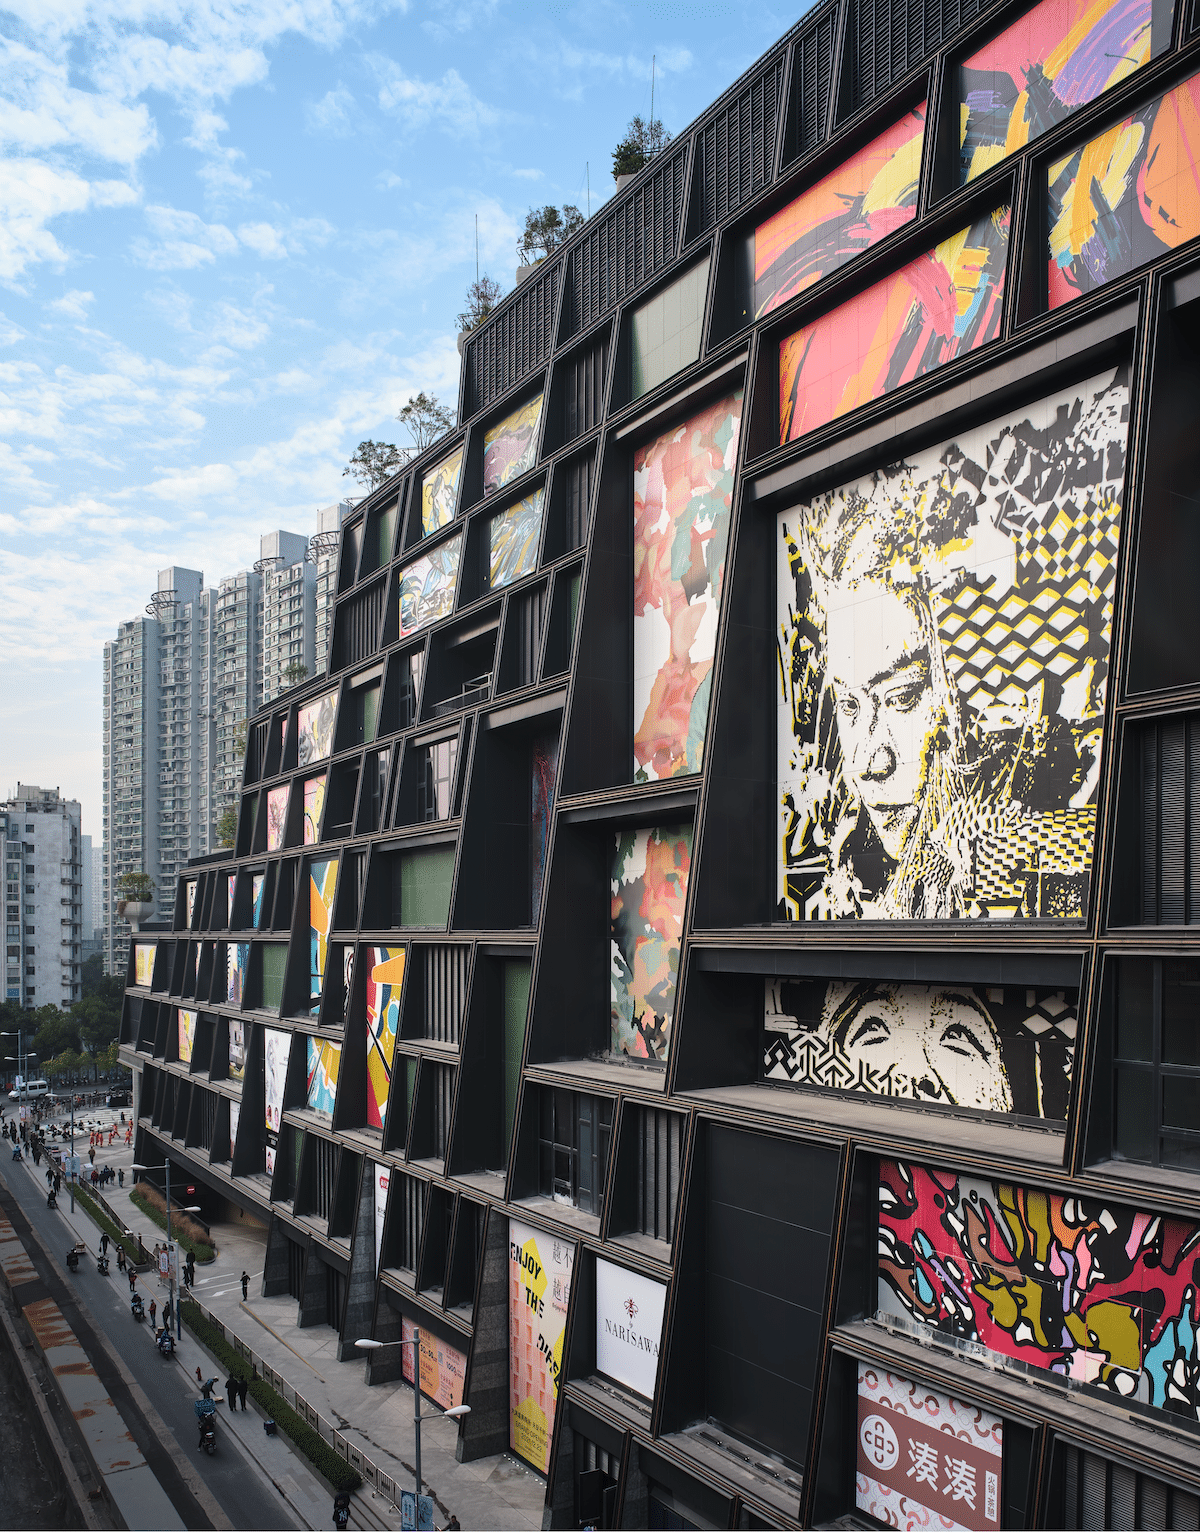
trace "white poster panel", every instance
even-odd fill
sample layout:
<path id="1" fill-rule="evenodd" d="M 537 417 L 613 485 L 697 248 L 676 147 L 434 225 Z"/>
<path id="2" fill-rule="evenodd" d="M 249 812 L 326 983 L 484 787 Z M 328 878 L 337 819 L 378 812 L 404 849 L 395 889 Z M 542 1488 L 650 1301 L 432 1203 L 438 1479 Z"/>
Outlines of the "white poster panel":
<path id="1" fill-rule="evenodd" d="M 390 1175 L 389 1168 L 385 1165 L 374 1161 L 374 1173 L 375 1177 L 374 1192 L 375 1267 L 377 1275 L 379 1270 L 382 1248 L 383 1232 Z"/>
<path id="2" fill-rule="evenodd" d="M 598 1370 L 647 1398 L 653 1398 L 658 1370 L 667 1286 L 600 1259 L 596 1260 L 596 1360 Z"/>

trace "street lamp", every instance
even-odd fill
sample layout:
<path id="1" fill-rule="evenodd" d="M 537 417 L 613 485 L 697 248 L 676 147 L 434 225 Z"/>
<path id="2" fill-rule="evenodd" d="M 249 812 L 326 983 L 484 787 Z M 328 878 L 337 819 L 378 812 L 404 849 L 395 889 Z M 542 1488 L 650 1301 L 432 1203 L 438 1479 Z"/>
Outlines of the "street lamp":
<path id="1" fill-rule="evenodd" d="M 422 1492 L 421 1455 L 421 1425 L 424 1418 L 433 1418 L 440 1414 L 441 1418 L 460 1419 L 472 1412 L 469 1405 L 460 1405 L 423 1417 L 421 1411 L 420 1364 L 419 1344 L 421 1331 L 415 1327 L 412 1338 L 386 1342 L 370 1339 L 359 1339 L 355 1341 L 356 1348 L 371 1351 L 394 1345 L 402 1346 L 413 1345 L 415 1456 L 415 1475 L 419 1517 L 419 1502 Z"/>
<path id="2" fill-rule="evenodd" d="M 171 1209 L 170 1186 L 170 1162 L 168 1156 L 165 1161 L 166 1232 L 168 1251 L 168 1271 L 169 1299 L 175 1319 L 177 1339 L 181 1339 L 181 1315 L 176 1301 L 174 1267 L 171 1261 L 171 1240 L 170 1225 Z M 136 1163 L 131 1166 L 133 1171 L 148 1174 L 153 1173 L 155 1168 Z M 183 1208 L 183 1212 L 192 1213 L 202 1211 L 197 1205 Z"/>

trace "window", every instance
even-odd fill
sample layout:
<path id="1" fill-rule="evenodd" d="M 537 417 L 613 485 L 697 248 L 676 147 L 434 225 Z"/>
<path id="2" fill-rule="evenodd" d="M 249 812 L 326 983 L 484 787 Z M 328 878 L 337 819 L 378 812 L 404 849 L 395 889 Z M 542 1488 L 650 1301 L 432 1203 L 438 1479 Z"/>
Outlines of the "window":
<path id="1" fill-rule="evenodd" d="M 579 1095 L 565 1090 L 542 1088 L 540 1103 L 539 1146 L 539 1189 L 542 1194 L 598 1217 L 602 1216 L 605 1180 L 613 1111 L 612 1099 Z"/>
<path id="2" fill-rule="evenodd" d="M 287 945 L 283 943 L 267 943 L 262 946 L 262 1008 L 278 1011 L 282 1002 L 284 977 L 286 965 Z"/>
<path id="3" fill-rule="evenodd" d="M 1052 1511 L 1053 1524 L 1069 1529 L 1082 1528 L 1193 1528 L 1200 1524 L 1200 1503 L 1196 1495 L 1070 1444 L 1058 1441 L 1055 1446 L 1051 1493 L 1054 1500 L 1061 1496 L 1061 1516 Z"/>
<path id="4" fill-rule="evenodd" d="M 639 398 L 699 357 L 708 272 L 707 259 L 633 311 L 629 327 L 630 398 Z"/>
<path id="5" fill-rule="evenodd" d="M 638 1203 L 637 1232 L 658 1240 L 671 1241 L 679 1192 L 683 1118 L 677 1113 L 651 1108 L 637 1108 L 636 1112 L 638 1143 Z"/>
<path id="6" fill-rule="evenodd" d="M 396 1255 L 396 1265 L 402 1269 L 415 1273 L 419 1253 L 426 1184 L 414 1177 L 403 1175 L 396 1178 L 399 1183 L 396 1190 L 397 1204 L 393 1213 L 397 1224 L 394 1240 Z"/>
<path id="7" fill-rule="evenodd" d="M 449 818 L 451 813 L 454 769 L 457 752 L 457 738 L 449 738 L 424 747 L 417 785 L 418 821 L 432 821 Z"/>
<path id="8" fill-rule="evenodd" d="M 1113 1157 L 1157 1165 L 1200 1171 L 1200 959 L 1125 957 L 1116 960 Z"/>

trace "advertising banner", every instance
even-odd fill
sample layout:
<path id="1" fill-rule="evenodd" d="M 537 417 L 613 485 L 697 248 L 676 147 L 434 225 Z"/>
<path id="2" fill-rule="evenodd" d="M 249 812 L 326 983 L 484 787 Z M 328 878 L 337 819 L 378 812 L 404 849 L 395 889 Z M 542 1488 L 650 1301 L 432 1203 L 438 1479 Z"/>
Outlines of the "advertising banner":
<path id="1" fill-rule="evenodd" d="M 928 1527 L 984 1532 L 999 1528 L 1003 1430 L 1002 1419 L 915 1382 L 860 1362 L 858 1366 L 858 1420 L 856 1506 L 884 1523 L 903 1528 Z"/>
<path id="2" fill-rule="evenodd" d="M 180 1063 L 188 1063 L 192 1060 L 197 1020 L 197 1011 L 179 1008 L 177 1012 L 178 1026 L 178 1058 Z"/>
<path id="3" fill-rule="evenodd" d="M 230 1160 L 233 1160 L 235 1151 L 237 1134 L 240 1117 L 240 1104 L 231 1102 L 229 1110 L 230 1114 L 229 1120 L 230 1126 Z"/>
<path id="4" fill-rule="evenodd" d="M 390 1175 L 388 1167 L 375 1161 L 374 1166 L 375 1183 L 374 1188 L 375 1267 L 377 1275 L 379 1270 L 382 1250 L 383 1232 Z"/>
<path id="5" fill-rule="evenodd" d="M 228 1077 L 233 1080 L 244 1081 L 246 1051 L 246 1023 L 230 1021 L 228 1032 Z"/>
<path id="6" fill-rule="evenodd" d="M 438 1337 L 425 1327 L 421 1327 L 419 1344 L 421 1392 L 445 1410 L 462 1404 L 467 1360 L 466 1355 Z M 411 1385 L 413 1381 L 413 1346 L 403 1346 L 403 1376 Z M 408 1316 L 402 1316 L 402 1340 L 412 1341 L 417 1326 Z"/>
<path id="7" fill-rule="evenodd" d="M 265 1167 L 268 1174 L 273 1174 L 275 1155 L 281 1123 L 285 1088 L 292 1037 L 291 1033 L 269 1028 L 265 1030 L 264 1057 L 265 1079 L 265 1110 L 266 1144 Z"/>
<path id="8" fill-rule="evenodd" d="M 598 1370 L 647 1398 L 653 1398 L 657 1375 L 667 1286 L 598 1258 L 596 1262 L 596 1360 Z"/>
<path id="9" fill-rule="evenodd" d="M 510 1445 L 514 1452 L 544 1474 L 548 1469 L 574 1257 L 574 1245 L 510 1219 Z"/>

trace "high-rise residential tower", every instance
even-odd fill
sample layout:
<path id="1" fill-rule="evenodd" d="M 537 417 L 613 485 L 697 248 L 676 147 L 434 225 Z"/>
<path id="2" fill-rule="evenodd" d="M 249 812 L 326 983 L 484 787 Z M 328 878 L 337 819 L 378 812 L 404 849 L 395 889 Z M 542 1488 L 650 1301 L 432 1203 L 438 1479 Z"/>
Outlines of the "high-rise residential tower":
<path id="1" fill-rule="evenodd" d="M 316 674 L 324 673 L 327 668 L 330 633 L 337 586 L 338 554 L 341 526 L 354 507 L 351 502 L 342 501 L 321 509 L 318 513 L 318 530 L 310 545 L 310 557 L 314 559 L 316 571 L 314 648 Z M 271 700 L 264 696 L 264 703 Z"/>
<path id="2" fill-rule="evenodd" d="M 83 880 L 80 803 L 62 799 L 58 790 L 18 783 L 15 794 L 0 806 L 0 836 L 3 840 L 6 905 L 5 998 L 31 1010 L 48 1004 L 66 1007 L 82 996 Z"/>
<path id="3" fill-rule="evenodd" d="M 125 872 L 146 871 L 158 882 L 159 856 L 158 734 L 160 662 L 160 623 L 155 619 L 139 617 L 120 624 L 116 638 L 104 645 L 103 714 L 103 784 L 102 815 L 104 838 L 101 923 L 105 933 L 105 967 L 107 972 L 118 972 L 129 933 L 128 923 L 118 918 L 115 908 L 117 880 Z"/>
<path id="4" fill-rule="evenodd" d="M 280 530 L 261 536 L 259 564 L 263 583 L 261 691 L 260 702 L 268 703 L 282 691 L 313 673 L 315 663 L 323 665 L 325 657 L 315 660 L 314 640 L 316 571 L 308 560 L 309 544 L 306 537 Z M 239 784 L 245 741 L 237 753 L 233 768 Z M 236 799 L 236 785 L 230 804 Z"/>

